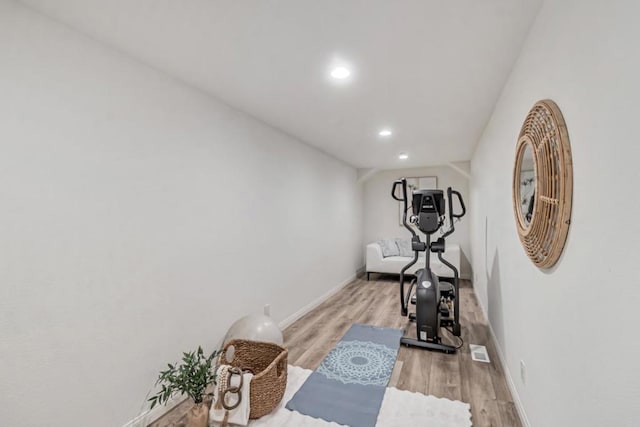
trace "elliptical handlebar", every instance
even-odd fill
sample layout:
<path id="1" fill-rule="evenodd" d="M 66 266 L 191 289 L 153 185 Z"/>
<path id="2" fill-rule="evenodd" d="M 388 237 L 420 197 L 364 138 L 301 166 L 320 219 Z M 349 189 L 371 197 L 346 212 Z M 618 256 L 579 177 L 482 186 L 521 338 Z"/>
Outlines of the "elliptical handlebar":
<path id="1" fill-rule="evenodd" d="M 450 215 L 454 218 L 459 218 L 463 217 L 466 213 L 466 208 L 463 199 L 461 195 L 458 191 L 454 190 L 450 187 L 448 187 L 447 191 L 449 200 L 450 206 L 449 205 Z M 451 203 L 451 194 L 455 194 L 456 195 L 462 209 L 462 212 L 458 214 L 453 213 L 453 207 Z"/>
<path id="2" fill-rule="evenodd" d="M 417 233 L 415 231 L 407 222 L 407 212 L 409 208 L 408 203 L 407 186 L 407 182 L 406 178 L 402 178 L 393 182 L 391 194 L 393 199 L 398 201 L 403 202 L 403 225 L 409 230 L 413 237 L 417 237 Z M 402 185 L 402 199 L 396 197 L 396 190 L 398 185 Z"/>
<path id="3" fill-rule="evenodd" d="M 406 200 L 406 178 L 402 178 L 399 180 L 394 181 L 392 188 L 391 193 L 393 199 L 401 202 Z M 395 192 L 396 194 L 396 189 L 398 185 L 403 185 L 403 199 L 396 197 Z"/>
<path id="4" fill-rule="evenodd" d="M 409 230 L 413 237 L 411 241 L 420 239 L 414 229 L 407 223 L 407 212 L 409 208 L 408 204 L 407 187 L 407 182 L 406 178 L 402 178 L 393 182 L 391 194 L 393 199 L 398 201 L 403 202 L 403 224 L 407 230 Z M 418 251 L 414 251 L 414 257 L 412 261 L 403 267 L 400 273 L 400 286 L 401 308 L 401 312 L 404 317 L 408 314 L 408 310 L 409 300 L 411 292 L 411 287 L 405 299 L 404 280 L 404 275 L 407 270 L 417 262 L 419 258 Z M 399 184 L 402 186 L 402 199 L 396 197 L 396 190 Z"/>
<path id="5" fill-rule="evenodd" d="M 447 189 L 447 196 L 449 219 L 450 228 L 440 237 L 445 238 L 450 235 L 455 231 L 455 223 L 454 219 L 458 219 L 463 217 L 466 213 L 466 208 L 462 196 L 458 191 L 454 190 L 449 186 Z M 461 207 L 462 211 L 459 213 L 454 213 L 453 206 L 453 200 L 452 195 L 455 194 Z"/>

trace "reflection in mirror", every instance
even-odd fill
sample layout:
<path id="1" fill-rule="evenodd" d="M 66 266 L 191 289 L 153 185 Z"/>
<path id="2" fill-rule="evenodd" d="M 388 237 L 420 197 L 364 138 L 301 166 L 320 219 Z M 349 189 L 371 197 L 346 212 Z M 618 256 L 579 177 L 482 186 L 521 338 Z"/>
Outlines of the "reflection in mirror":
<path id="1" fill-rule="evenodd" d="M 535 206 L 535 179 L 536 177 L 535 164 L 533 155 L 532 144 L 526 143 L 520 153 L 521 157 L 520 162 L 520 169 L 519 173 L 520 181 L 519 191 L 520 201 L 519 209 L 521 218 L 524 224 L 528 226 L 531 222 Z"/>

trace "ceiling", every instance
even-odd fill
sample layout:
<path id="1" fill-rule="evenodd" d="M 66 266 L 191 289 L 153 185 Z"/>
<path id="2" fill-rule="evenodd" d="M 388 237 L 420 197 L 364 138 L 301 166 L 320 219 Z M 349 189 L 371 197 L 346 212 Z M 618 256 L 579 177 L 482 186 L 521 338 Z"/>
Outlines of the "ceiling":
<path id="1" fill-rule="evenodd" d="M 444 164 L 449 162 L 469 160 L 540 5 L 541 0 L 263 0 L 257 1 L 215 0 L 22 0 L 28 5 L 220 99 L 224 102 L 359 168 L 392 168 Z M 351 70 L 351 77 L 339 82 L 328 76 L 334 66 L 345 66 Z M 381 138 L 377 132 L 385 127 L 394 131 L 391 137 Z M 398 160 L 400 151 L 410 154 L 407 160 Z"/>

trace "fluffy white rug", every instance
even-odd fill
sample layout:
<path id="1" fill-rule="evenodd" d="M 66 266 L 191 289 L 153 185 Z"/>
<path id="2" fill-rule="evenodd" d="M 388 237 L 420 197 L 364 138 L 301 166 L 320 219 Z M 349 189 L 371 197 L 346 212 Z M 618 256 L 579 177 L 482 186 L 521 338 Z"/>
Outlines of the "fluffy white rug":
<path id="1" fill-rule="evenodd" d="M 468 427 L 472 425 L 471 420 L 470 405 L 459 401 L 454 401 L 392 388 L 387 388 L 377 422 L 376 427 L 426 426 L 433 427 Z M 252 427 L 340 427 L 336 423 L 314 418 L 287 410 L 285 406 L 313 371 L 289 365 L 287 387 L 281 403 L 272 413 L 259 419 L 250 421 L 248 425 Z"/>

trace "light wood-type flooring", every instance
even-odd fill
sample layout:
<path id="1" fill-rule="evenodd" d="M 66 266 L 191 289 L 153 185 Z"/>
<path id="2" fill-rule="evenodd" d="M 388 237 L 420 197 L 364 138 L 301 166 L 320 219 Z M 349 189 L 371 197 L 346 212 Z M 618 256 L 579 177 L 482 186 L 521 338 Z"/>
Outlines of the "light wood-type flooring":
<path id="1" fill-rule="evenodd" d="M 450 355 L 401 346 L 390 385 L 398 388 L 471 403 L 473 427 L 518 427 L 522 425 L 519 419 L 496 353 L 495 344 L 490 337 L 488 326 L 469 281 L 461 281 L 460 298 L 460 313 L 464 345 L 455 355 Z M 398 276 L 372 275 L 370 282 L 365 278 L 357 279 L 290 326 L 284 331 L 285 345 L 289 350 L 289 363 L 309 369 L 315 369 L 353 323 L 358 323 L 407 329 L 408 334 L 415 336 L 415 326 L 400 315 Z M 149 427 L 180 427 L 184 425 L 184 414 L 188 406 L 185 402 Z M 492 363 L 472 362 L 468 343 L 486 345 Z M 448 333 L 444 332 L 443 342 L 456 343 Z"/>

